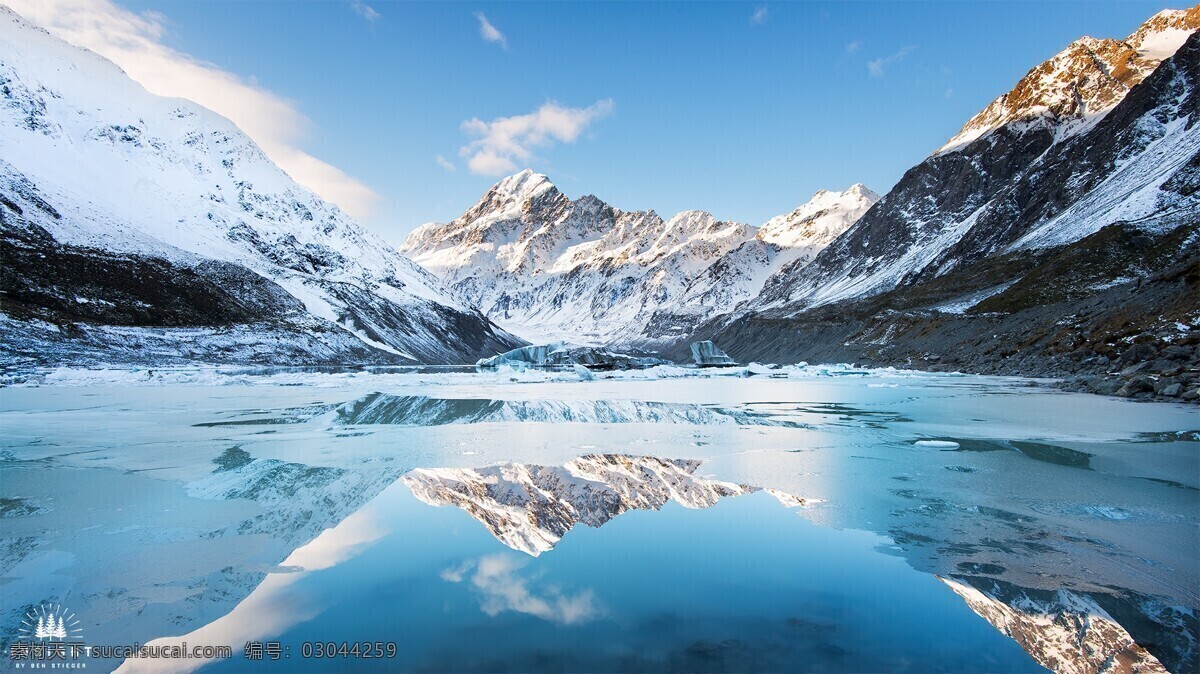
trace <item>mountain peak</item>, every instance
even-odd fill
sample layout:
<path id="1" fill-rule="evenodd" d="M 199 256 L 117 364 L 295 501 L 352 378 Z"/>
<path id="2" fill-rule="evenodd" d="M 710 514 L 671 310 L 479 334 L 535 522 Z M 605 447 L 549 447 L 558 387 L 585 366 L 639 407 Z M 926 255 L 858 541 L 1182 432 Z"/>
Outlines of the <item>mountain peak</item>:
<path id="1" fill-rule="evenodd" d="M 1144 58 L 1160 61 L 1169 57 L 1175 53 L 1193 31 L 1200 27 L 1200 5 L 1187 9 L 1164 9 L 1150 18 L 1124 41 L 1132 47 Z"/>
<path id="2" fill-rule="evenodd" d="M 789 213 L 774 217 L 761 227 L 758 236 L 761 240 L 785 247 L 828 243 L 847 229 L 881 197 L 861 183 L 856 183 L 844 191 L 836 192 L 824 189 L 818 190 L 810 200 Z"/>
<path id="3" fill-rule="evenodd" d="M 1108 38 L 1081 37 L 1048 60 L 1034 67 L 1007 93 L 998 98 L 976 115 L 945 145 L 933 154 L 956 150 L 1003 127 L 1052 128 L 1060 141 L 1090 127 L 1121 101 L 1129 90 L 1155 70 L 1160 62 L 1174 54 L 1192 32 L 1200 28 L 1200 5 L 1187 10 L 1165 10 L 1151 17 L 1124 41 Z"/>
<path id="4" fill-rule="evenodd" d="M 556 199 L 567 201 L 566 197 L 561 194 L 545 174 L 535 173 L 529 168 L 504 178 L 493 185 L 478 202 L 455 221 L 459 223 L 478 221 L 485 218 L 490 222 L 517 219 L 530 205 L 548 195 L 552 202 Z"/>
<path id="5" fill-rule="evenodd" d="M 227 118 L 190 101 L 153 95 L 102 56 L 69 43 L 0 6 L 0 76 L 5 104 L 0 106 L 0 191 L 6 204 L 0 229 L 20 242 L 26 258 L 5 259 L 5 286 L 54 288 L 23 306 L 27 318 L 89 325 L 87 337 L 45 330 L 19 347 L 71 359 L 112 358 L 116 361 L 164 357 L 174 361 L 252 362 L 268 352 L 276 362 L 464 362 L 494 348 L 485 342 L 516 344 L 436 279 L 337 208 L 294 181 Z M 188 327 L 188 350 L 141 353 L 143 344 L 178 343 L 166 330 Z M 74 278 L 94 264 L 103 264 L 105 281 L 81 286 Z M 15 331 L 42 330 L 8 320 L 0 331 L 0 340 L 7 348 Z M 89 292 L 85 308 L 75 308 L 75 293 Z"/>
<path id="6" fill-rule="evenodd" d="M 517 173 L 502 179 L 493 186 L 490 191 L 495 194 L 509 197 L 518 200 L 528 199 L 555 187 L 545 174 L 536 173 L 529 167 Z"/>
<path id="7" fill-rule="evenodd" d="M 873 202 L 878 200 L 881 196 L 862 183 L 855 183 L 848 188 L 843 194 L 846 194 L 868 198 Z"/>
<path id="8" fill-rule="evenodd" d="M 715 217 L 710 213 L 706 211 L 693 209 L 679 212 L 670 218 L 667 222 L 667 229 L 682 225 L 687 227 L 706 226 L 710 225 L 716 221 Z"/>

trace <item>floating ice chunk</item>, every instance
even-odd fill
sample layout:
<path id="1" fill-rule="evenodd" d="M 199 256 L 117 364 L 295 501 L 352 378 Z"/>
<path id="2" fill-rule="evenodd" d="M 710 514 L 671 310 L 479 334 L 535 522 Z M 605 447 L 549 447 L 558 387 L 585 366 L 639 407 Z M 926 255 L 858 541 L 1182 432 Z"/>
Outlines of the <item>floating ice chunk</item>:
<path id="1" fill-rule="evenodd" d="M 916 446 L 941 449 L 957 449 L 961 446 L 958 442 L 942 440 L 919 440 L 914 443 Z"/>
<path id="2" fill-rule="evenodd" d="M 475 365 L 482 367 L 497 367 L 505 365 L 511 366 L 528 365 L 552 365 L 553 353 L 565 349 L 565 344 L 559 342 L 545 345 L 533 345 L 522 347 L 488 358 L 479 359 Z"/>
<path id="3" fill-rule="evenodd" d="M 565 367 L 582 366 L 596 369 L 611 370 L 641 369 L 667 363 L 657 358 L 636 356 L 618 353 L 595 347 L 567 345 L 561 341 L 549 344 L 521 347 L 499 355 L 478 360 L 476 366 L 487 368 L 495 368 L 506 366 L 521 368 L 528 366 L 543 367 Z"/>
<path id="4" fill-rule="evenodd" d="M 699 342 L 695 342 L 690 345 L 690 349 L 693 361 L 696 365 L 701 367 L 720 366 L 727 366 L 738 365 L 735 361 L 724 352 L 717 348 L 713 342 L 709 340 Z"/>
<path id="5" fill-rule="evenodd" d="M 1117 521 L 1124 521 L 1132 518 L 1132 513 L 1118 507 L 1110 506 L 1085 506 L 1081 509 L 1088 514 L 1106 519 Z"/>

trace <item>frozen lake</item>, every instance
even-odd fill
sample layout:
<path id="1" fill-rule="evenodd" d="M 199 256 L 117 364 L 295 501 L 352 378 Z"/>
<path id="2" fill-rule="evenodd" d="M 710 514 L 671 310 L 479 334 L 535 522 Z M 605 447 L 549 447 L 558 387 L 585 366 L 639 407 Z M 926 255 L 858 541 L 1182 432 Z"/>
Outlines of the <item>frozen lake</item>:
<path id="1" fill-rule="evenodd" d="M 931 671 L 1197 671 L 1197 611 L 1200 600 L 1200 419 L 1194 406 L 1142 403 L 1055 391 L 1025 380 L 831 368 L 755 368 L 751 371 L 661 369 L 582 378 L 576 373 L 441 370 L 311 371 L 168 370 L 121 372 L 60 371 L 0 390 L 0 637 L 10 652 L 29 616 L 70 611 L 69 644 L 232 646 L 232 658 L 84 658 L 90 671 Z M 278 644 L 280 651 L 247 660 L 246 643 Z M 317 654 L 330 644 L 361 644 L 358 653 Z"/>

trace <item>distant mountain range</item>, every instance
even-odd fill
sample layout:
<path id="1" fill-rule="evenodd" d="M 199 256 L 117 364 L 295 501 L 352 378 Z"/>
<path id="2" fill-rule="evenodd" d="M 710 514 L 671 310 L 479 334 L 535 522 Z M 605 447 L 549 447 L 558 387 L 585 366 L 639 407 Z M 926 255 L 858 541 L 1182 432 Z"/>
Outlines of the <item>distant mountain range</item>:
<path id="1" fill-rule="evenodd" d="M 710 338 L 738 361 L 831 361 L 1076 377 L 1075 385 L 1104 393 L 1200 398 L 1200 43 L 1199 7 L 1157 13 L 1124 40 L 1081 38 L 1033 69 L 880 197 L 862 185 L 816 195 L 802 206 L 756 227 L 689 210 L 666 219 L 651 211 L 624 211 L 590 195 L 571 200 L 542 175 L 527 170 L 502 180 L 454 222 L 423 225 L 396 251 L 288 177 L 229 121 L 193 103 L 150 95 L 107 60 L 54 38 L 7 10 L 0 11 L 0 271 L 0 361 L 5 365 L 113 362 L 466 362 L 529 342 L 565 341 L 655 352 L 684 360 L 689 342 Z"/>
<path id="2" fill-rule="evenodd" d="M 500 181 L 458 219 L 446 224 L 430 223 L 414 231 L 400 249 L 481 308 L 493 320 L 530 341 L 563 340 L 625 347 L 660 348 L 687 338 L 699 323 L 727 312 L 758 295 L 770 276 L 785 267 L 799 269 L 865 213 L 880 198 L 861 184 L 842 192 L 819 191 L 809 202 L 758 227 L 718 220 L 704 211 L 685 211 L 665 220 L 653 211 L 622 211 L 590 195 L 571 201 L 543 175 L 527 170 Z"/>

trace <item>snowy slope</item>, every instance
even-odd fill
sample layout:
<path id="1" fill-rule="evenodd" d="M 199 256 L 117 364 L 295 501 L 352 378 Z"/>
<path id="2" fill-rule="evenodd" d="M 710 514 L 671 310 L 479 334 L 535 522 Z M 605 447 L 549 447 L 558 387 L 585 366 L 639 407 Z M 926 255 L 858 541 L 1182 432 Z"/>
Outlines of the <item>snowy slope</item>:
<path id="1" fill-rule="evenodd" d="M 1156 234 L 1191 223 L 1200 209 L 1190 178 L 1200 145 L 1193 39 L 1160 64 L 1147 55 L 1161 55 L 1200 25 L 1200 8 L 1156 14 L 1124 42 L 1083 40 L 1034 70 L 1012 91 L 975 117 L 950 145 L 908 171 L 894 189 L 842 236 L 802 269 L 785 267 L 766 282 L 763 293 L 752 304 L 755 309 L 789 313 L 878 294 L 936 277 L 986 256 L 1022 248 L 1063 246 L 1120 221 Z"/>
<path id="2" fill-rule="evenodd" d="M 703 211 L 685 211 L 665 220 L 652 211 L 623 212 L 589 195 L 573 201 L 559 191 L 546 176 L 527 170 L 500 181 L 475 205 L 452 223 L 430 223 L 413 232 L 400 249 L 475 303 L 493 320 L 531 341 L 562 339 L 584 343 L 627 344 L 649 347 L 684 336 L 694 324 L 730 309 L 738 302 L 755 297 L 769 275 L 786 264 L 808 260 L 863 214 L 879 197 L 860 184 L 844 192 L 820 191 L 810 202 L 759 227 L 717 220 Z"/>
<path id="3" fill-rule="evenodd" d="M 107 59 L 61 41 L 0 6 L 0 185 L 7 202 L 0 210 L 6 235 L 20 230 L 53 237 L 54 245 L 119 254 L 129 260 L 158 260 L 177 269 L 193 269 L 207 261 L 222 261 L 248 270 L 299 301 L 302 308 L 296 320 L 325 322 L 328 330 L 352 335 L 359 345 L 401 360 L 464 360 L 486 342 L 514 342 L 442 286 L 438 280 L 403 257 L 336 208 L 294 182 L 230 121 L 192 102 L 151 95 Z"/>
<path id="4" fill-rule="evenodd" d="M 680 328 L 686 328 L 752 300 L 761 292 L 769 278 L 787 268 L 790 273 L 798 273 L 822 250 L 844 233 L 881 198 L 862 184 L 856 184 L 842 192 L 818 191 L 809 201 L 787 214 L 776 216 L 760 227 L 754 238 L 720 257 L 689 284 L 676 312 L 683 315 L 676 318 Z"/>

